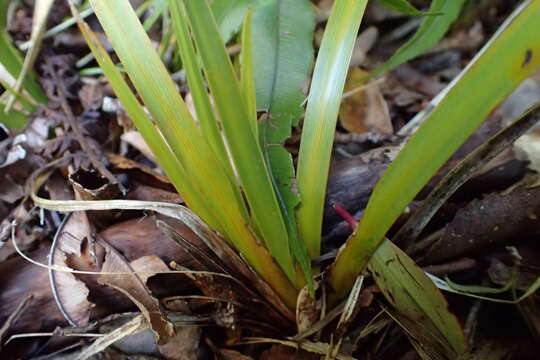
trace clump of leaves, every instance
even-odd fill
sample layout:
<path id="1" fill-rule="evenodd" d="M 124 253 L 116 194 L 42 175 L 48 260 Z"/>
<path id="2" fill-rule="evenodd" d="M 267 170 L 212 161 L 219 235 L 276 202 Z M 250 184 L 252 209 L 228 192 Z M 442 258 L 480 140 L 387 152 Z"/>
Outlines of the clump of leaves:
<path id="1" fill-rule="evenodd" d="M 313 295 L 313 270 L 309 261 L 319 256 L 324 196 L 336 121 L 351 54 L 367 0 L 335 0 L 316 62 L 307 100 L 296 178 L 291 157 L 282 145 L 302 116 L 303 90 L 312 64 L 314 17 L 309 0 L 266 1 L 243 11 L 242 48 L 235 67 L 222 38 L 223 31 L 206 0 L 169 0 L 168 4 L 180 55 L 195 106 L 195 117 L 188 109 L 128 0 L 89 0 L 135 89 L 134 93 L 90 29 L 80 20 L 79 25 L 93 53 L 125 108 L 166 172 L 191 209 L 235 247 L 290 308 L 295 308 L 299 291 L 307 285 Z M 357 230 L 348 240 L 327 272 L 332 299 L 339 300 L 349 292 L 358 275 L 364 270 L 383 241 L 386 233 L 398 216 L 431 177 L 487 116 L 491 110 L 540 64 L 540 44 L 535 37 L 536 21 L 540 15 L 540 2 L 525 1 L 457 79 L 439 96 L 422 116 L 423 125 L 409 140 L 376 187 Z M 409 271 L 415 264 L 397 249 L 386 243 L 375 256 L 371 268 L 379 285 L 401 317 L 396 316 L 418 344 L 431 341 L 434 347 L 419 352 L 426 357 L 454 358 L 465 352 L 465 340 L 456 319 L 448 311 L 442 297 L 431 281 L 420 270 Z M 383 1 L 396 9 L 424 17 L 418 32 L 376 73 L 408 60 L 438 42 L 459 12 L 464 1 L 434 0 L 428 14 L 418 12 L 405 1 Z M 395 294 L 403 286 L 407 295 L 396 298 Z M 381 265 L 399 259 L 390 270 Z M 424 322 L 414 331 L 415 320 Z M 148 111 L 139 104 L 137 94 Z M 419 301 L 429 296 L 431 302 Z"/>

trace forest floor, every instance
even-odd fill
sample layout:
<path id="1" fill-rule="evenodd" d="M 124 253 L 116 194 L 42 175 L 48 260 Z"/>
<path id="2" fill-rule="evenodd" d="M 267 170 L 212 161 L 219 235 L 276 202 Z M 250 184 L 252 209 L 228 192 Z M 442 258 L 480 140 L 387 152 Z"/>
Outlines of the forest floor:
<path id="1" fill-rule="evenodd" d="M 246 344 L 246 336 L 284 338 L 295 334 L 294 323 L 263 324 L 264 309 L 245 309 L 220 298 L 215 284 L 207 284 L 214 296 L 199 289 L 205 278 L 170 273 L 171 267 L 197 269 L 197 261 L 158 226 L 156 220 L 164 221 L 197 248 L 202 242 L 186 225 L 151 212 L 118 210 L 77 212 L 67 215 L 59 212 L 39 210 L 28 196 L 34 191 L 43 198 L 96 200 L 127 199 L 183 204 L 183 200 L 156 165 L 155 159 L 117 100 L 105 77 L 94 71 L 97 64 L 88 58 L 89 50 L 76 25 L 46 38 L 34 67 L 49 101 L 34 112 L 24 130 L 16 131 L 0 125 L 0 325 L 0 358 L 5 359 L 262 359 L 309 359 L 321 357 L 280 344 Z M 337 203 L 359 219 L 375 184 L 411 131 L 410 120 L 455 78 L 513 10 L 516 1 L 472 1 L 442 41 L 429 52 L 379 77 L 363 90 L 346 97 L 341 106 L 330 175 L 324 225 L 324 253 L 330 254 L 343 243 L 352 230 L 333 208 Z M 408 253 L 424 270 L 457 283 L 500 289 L 516 278 L 516 291 L 525 291 L 540 274 L 540 187 L 536 186 L 540 169 L 540 134 L 537 129 L 519 140 L 466 182 L 433 218 Z M 533 294 L 517 304 L 505 304 L 445 293 L 453 312 L 457 314 L 473 347 L 485 342 L 504 344 L 498 359 L 537 359 L 540 335 L 540 296 Z M 414 29 L 414 21 L 378 5 L 370 5 L 363 21 L 345 91 L 358 87 L 356 81 L 393 53 Z M 418 359 L 401 328 L 389 320 L 365 335 L 366 323 L 382 311 L 377 287 L 371 286 L 360 313 L 342 347 L 346 355 L 360 359 Z M 429 191 L 460 160 L 540 99 L 540 72 L 535 73 L 499 106 L 430 182 L 399 220 L 401 224 L 421 205 Z M 175 337 L 165 344 L 158 344 L 133 301 L 151 313 L 167 312 L 177 331 Z M 8 30 L 16 45 L 28 41 L 32 28 L 32 7 L 22 0 L 14 9 Z M 46 28 L 51 28 L 71 15 L 64 2 L 56 1 Z M 300 126 L 286 144 L 292 155 L 298 154 Z M 100 271 L 108 274 L 72 273 L 46 269 L 54 264 L 85 272 Z M 111 274 L 134 270 L 147 272 L 143 279 Z M 97 20 L 90 15 L 87 20 L 103 39 Z M 32 184 L 41 179 L 44 185 L 35 190 Z M 148 32 L 160 34 L 158 24 Z M 184 89 L 181 76 L 177 76 L 180 89 Z"/>

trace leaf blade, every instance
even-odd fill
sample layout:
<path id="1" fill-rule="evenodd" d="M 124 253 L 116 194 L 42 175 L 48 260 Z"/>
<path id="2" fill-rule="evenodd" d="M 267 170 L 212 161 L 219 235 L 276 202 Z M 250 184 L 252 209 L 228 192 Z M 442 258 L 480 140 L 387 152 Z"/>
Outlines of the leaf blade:
<path id="1" fill-rule="evenodd" d="M 436 44 L 443 37 L 459 14 L 463 5 L 466 0 L 433 0 L 430 7 L 429 11 L 432 15 L 424 17 L 416 33 L 404 44 L 383 64 L 374 70 L 369 76 L 374 77 L 384 72 L 410 60 L 428 50 Z"/>
<path id="2" fill-rule="evenodd" d="M 319 256 L 324 199 L 331 152 L 341 97 L 350 60 L 357 33 L 367 2 L 366 0 L 337 0 L 334 4 L 317 59 L 308 101 L 300 147 L 298 162 L 297 179 L 299 192 L 302 202 L 296 211 L 300 235 L 306 244 L 309 255 L 313 258 Z"/>
<path id="3" fill-rule="evenodd" d="M 386 232 L 395 220 L 429 179 L 476 128 L 481 122 L 519 83 L 540 66 L 540 45 L 535 36 L 536 19 L 540 16 L 540 1 L 527 1 L 516 9 L 499 30 L 455 81 L 434 100 L 436 106 L 430 106 L 426 115 L 426 121 L 412 137 L 389 167 L 375 188 L 356 232 L 351 235 L 330 269 L 330 282 L 338 297 L 345 294 L 357 275 L 365 266 L 383 239 Z"/>

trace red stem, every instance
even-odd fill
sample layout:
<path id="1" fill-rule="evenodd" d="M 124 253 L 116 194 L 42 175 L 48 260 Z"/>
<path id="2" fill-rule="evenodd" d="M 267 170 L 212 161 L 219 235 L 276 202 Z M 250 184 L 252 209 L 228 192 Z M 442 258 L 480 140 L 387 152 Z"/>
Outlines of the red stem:
<path id="1" fill-rule="evenodd" d="M 343 220 L 347 222 L 353 232 L 356 228 L 358 221 L 349 213 L 347 209 L 346 209 L 342 206 L 338 204 L 334 204 L 333 207 L 336 212 Z"/>

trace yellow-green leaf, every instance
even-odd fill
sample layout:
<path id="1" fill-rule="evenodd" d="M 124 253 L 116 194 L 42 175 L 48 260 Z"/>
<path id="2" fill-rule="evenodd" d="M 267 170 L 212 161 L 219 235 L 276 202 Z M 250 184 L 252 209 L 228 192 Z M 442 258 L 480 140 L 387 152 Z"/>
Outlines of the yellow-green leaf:
<path id="1" fill-rule="evenodd" d="M 540 66 L 540 42 L 538 38 L 538 20 L 540 16 L 540 1 L 533 0 L 525 2 L 517 8 L 488 43 L 469 64 L 459 77 L 452 82 L 434 101 L 425 112 L 425 122 L 410 139 L 389 167 L 375 188 L 357 230 L 347 241 L 330 270 L 330 283 L 339 296 L 345 295 L 357 276 L 365 267 L 390 227 L 405 208 L 421 189 L 445 162 L 498 104 L 516 88 L 520 83 Z"/>

